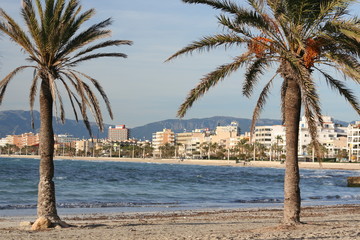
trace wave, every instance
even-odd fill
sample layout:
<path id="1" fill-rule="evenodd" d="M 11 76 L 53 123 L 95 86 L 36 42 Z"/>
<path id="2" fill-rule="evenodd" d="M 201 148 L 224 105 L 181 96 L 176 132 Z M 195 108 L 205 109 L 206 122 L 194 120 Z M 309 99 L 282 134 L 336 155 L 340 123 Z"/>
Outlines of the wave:
<path id="1" fill-rule="evenodd" d="M 150 207 L 176 207 L 180 205 L 178 202 L 160 203 L 143 203 L 121 202 L 98 202 L 90 203 L 82 202 L 80 203 L 58 203 L 57 206 L 59 208 L 120 208 L 127 207 L 125 208 L 134 207 L 145 207 L 143 208 Z M 16 205 L 6 205 L 0 206 L 0 210 L 31 209 L 36 209 L 37 205 L 33 204 L 20 204 Z"/>

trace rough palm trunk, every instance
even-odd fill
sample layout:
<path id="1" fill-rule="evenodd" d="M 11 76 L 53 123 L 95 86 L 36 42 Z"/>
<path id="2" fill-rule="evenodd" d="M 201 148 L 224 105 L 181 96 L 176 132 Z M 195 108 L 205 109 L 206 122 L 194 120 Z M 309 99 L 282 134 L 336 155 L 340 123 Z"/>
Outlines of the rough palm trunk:
<path id="1" fill-rule="evenodd" d="M 54 137 L 52 124 L 53 106 L 53 99 L 50 90 L 48 81 L 43 80 L 41 85 L 40 96 L 40 169 L 39 167 L 40 174 L 40 178 L 38 188 L 38 200 L 37 213 L 38 217 L 44 217 L 48 218 L 51 222 L 58 222 L 60 219 L 57 214 L 56 206 L 55 193 L 55 186 L 53 181 L 54 173 L 53 152 L 54 154 Z"/>
<path id="2" fill-rule="evenodd" d="M 288 63 L 283 63 L 282 74 L 287 84 L 285 95 L 284 112 L 286 131 L 286 160 L 284 184 L 284 216 L 283 223 L 287 225 L 292 225 L 300 223 L 300 210 L 301 206 L 300 189 L 299 185 L 300 181 L 298 161 L 298 145 L 299 125 L 301 110 L 301 93 L 300 88 L 296 80 L 296 76 Z"/>

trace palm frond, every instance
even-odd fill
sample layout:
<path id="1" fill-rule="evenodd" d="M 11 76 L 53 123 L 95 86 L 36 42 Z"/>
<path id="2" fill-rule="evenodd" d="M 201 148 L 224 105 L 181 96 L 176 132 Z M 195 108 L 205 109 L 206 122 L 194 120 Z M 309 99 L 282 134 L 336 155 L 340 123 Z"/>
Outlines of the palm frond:
<path id="1" fill-rule="evenodd" d="M 329 52 L 325 56 L 337 65 L 333 66 L 340 71 L 346 76 L 349 77 L 355 81 L 355 82 L 360 83 L 360 64 L 357 60 L 357 59 L 347 54 L 338 54 Z"/>
<path id="2" fill-rule="evenodd" d="M 221 14 L 217 17 L 219 24 L 220 24 L 232 31 L 238 34 L 243 34 L 243 35 L 248 37 L 251 38 L 251 32 L 248 27 L 242 26 L 241 26 L 234 21 L 236 20 L 231 19 L 228 17 L 222 14 Z"/>
<path id="3" fill-rule="evenodd" d="M 214 86 L 220 81 L 234 72 L 245 63 L 248 59 L 249 53 L 246 53 L 239 57 L 236 57 L 232 63 L 224 65 L 219 66 L 216 70 L 204 76 L 196 87 L 191 90 L 186 99 L 180 107 L 177 113 L 177 117 L 183 117 L 188 109 L 192 106 L 195 101 L 207 92 L 210 88 Z"/>
<path id="4" fill-rule="evenodd" d="M 35 99 L 37 93 L 37 89 L 38 81 L 40 77 L 39 73 L 38 72 L 36 68 L 34 71 L 32 84 L 30 89 L 29 100 L 30 105 L 31 121 L 31 125 L 33 129 L 34 127 L 34 122 L 33 111 Z"/>
<path id="5" fill-rule="evenodd" d="M 165 61 L 169 61 L 180 56 L 181 55 L 186 54 L 190 54 L 195 51 L 201 52 L 210 50 L 223 45 L 226 47 L 229 47 L 235 45 L 239 46 L 240 45 L 248 41 L 234 34 L 219 34 L 217 35 L 204 37 L 198 41 L 195 41 L 184 48 L 177 52 Z"/>
<path id="6" fill-rule="evenodd" d="M 68 95 L 73 111 L 75 118 L 75 119 L 78 123 L 78 117 L 76 109 L 74 102 L 74 98 L 78 103 L 79 105 L 79 102 L 76 97 L 75 95 L 69 87 L 68 85 L 62 76 L 60 75 L 58 79 L 61 81 L 66 90 L 66 92 Z M 66 75 L 65 73 L 64 75 Z"/>
<path id="7" fill-rule="evenodd" d="M 42 46 L 40 27 L 36 17 L 36 14 L 34 8 L 32 4 L 32 1 L 28 0 L 23 0 L 24 6 L 21 11 L 22 13 L 22 15 L 26 23 L 28 29 L 32 37 L 32 38 L 38 47 L 39 48 Z"/>
<path id="8" fill-rule="evenodd" d="M 109 36 L 110 32 L 109 30 L 102 30 L 106 27 L 109 26 L 112 22 L 110 18 L 107 19 L 97 24 L 93 25 L 70 40 L 69 40 L 58 55 L 59 56 L 61 57 L 69 54 L 84 46 L 85 45 L 104 37 Z M 86 17 L 90 17 L 93 12 L 89 11 L 88 10 L 88 15 L 90 15 Z"/>
<path id="9" fill-rule="evenodd" d="M 28 38 L 26 34 L 20 27 L 4 10 L 0 8 L 0 31 L 1 31 L 7 35 L 15 42 L 21 46 L 24 50 L 28 52 L 29 54 L 34 55 L 34 50 L 32 46 L 31 40 Z"/>
<path id="10" fill-rule="evenodd" d="M 4 94 L 9 83 L 13 78 L 17 74 L 21 71 L 27 68 L 32 68 L 35 66 L 22 66 L 15 69 L 11 72 L 3 79 L 0 82 L 0 105 L 1 105 L 4 95 Z"/>
<path id="11" fill-rule="evenodd" d="M 268 82 L 265 86 L 260 94 L 256 105 L 254 109 L 253 114 L 251 126 L 250 131 L 250 139 L 252 139 L 252 136 L 254 132 L 256 123 L 259 118 L 262 111 L 266 103 L 266 101 L 268 97 L 268 95 L 273 83 L 273 81 L 278 74 L 277 72 Z"/>
<path id="12" fill-rule="evenodd" d="M 71 83 L 75 84 L 76 90 L 78 94 L 81 99 L 80 105 L 79 105 L 81 112 L 81 116 L 82 114 L 83 121 L 90 135 L 92 136 L 92 132 L 87 114 L 87 106 L 90 105 L 88 100 L 84 91 L 84 84 L 82 80 L 77 76 L 77 74 L 72 71 L 68 71 L 71 77 Z"/>
<path id="13" fill-rule="evenodd" d="M 118 57 L 127 58 L 127 55 L 122 53 L 96 53 L 98 54 L 93 54 L 89 55 L 79 58 L 74 61 L 68 62 L 70 63 L 65 64 L 65 66 L 69 66 L 73 67 L 77 65 L 78 63 L 86 61 L 93 59 L 104 57 Z"/>
<path id="14" fill-rule="evenodd" d="M 108 112 L 111 119 L 113 119 L 113 114 L 111 108 L 110 102 L 108 97 L 103 88 L 97 80 L 84 73 L 77 71 L 74 70 L 74 72 L 81 75 L 91 81 L 92 83 L 99 92 L 103 99 L 106 105 L 107 109 Z"/>
<path id="15" fill-rule="evenodd" d="M 76 58 L 80 56 L 99 49 L 112 46 L 128 45 L 132 45 L 133 42 L 132 41 L 124 40 L 107 40 L 109 41 L 102 42 L 93 46 L 90 47 L 76 54 L 73 58 Z"/>
<path id="16" fill-rule="evenodd" d="M 338 91 L 338 93 L 342 96 L 349 102 L 356 112 L 360 115 L 360 106 L 359 102 L 357 98 L 354 94 L 352 90 L 347 88 L 346 87 L 342 82 L 336 79 L 335 79 L 329 74 L 324 71 L 320 70 L 321 69 L 315 68 L 322 74 L 323 74 L 329 86 L 334 90 Z"/>
<path id="17" fill-rule="evenodd" d="M 55 106 L 55 116 L 60 119 L 63 124 L 65 123 L 65 116 L 64 111 L 62 98 L 60 93 L 59 92 L 55 79 L 55 78 L 51 73 L 47 73 L 47 77 L 50 91 L 52 96 L 53 103 Z M 60 116 L 59 118 L 58 109 L 60 110 Z"/>
<path id="18" fill-rule="evenodd" d="M 218 9 L 232 14 L 237 14 L 238 11 L 242 8 L 233 2 L 225 0 L 182 0 L 183 2 L 193 4 L 205 4 L 210 6 L 214 8 L 214 9 Z"/>
<path id="19" fill-rule="evenodd" d="M 259 78 L 259 75 L 263 75 L 265 69 L 268 64 L 268 60 L 265 58 L 258 58 L 248 67 L 246 72 L 245 74 L 245 78 L 243 86 L 243 95 L 247 96 L 245 97 L 249 97 L 251 96 L 254 85 L 258 82 Z"/>
<path id="20" fill-rule="evenodd" d="M 87 94 L 89 101 L 89 108 L 97 123 L 101 132 L 105 131 L 104 130 L 104 126 L 103 121 L 102 114 L 99 102 L 96 96 L 91 89 L 85 82 L 84 85 L 84 89 L 86 94 Z"/>

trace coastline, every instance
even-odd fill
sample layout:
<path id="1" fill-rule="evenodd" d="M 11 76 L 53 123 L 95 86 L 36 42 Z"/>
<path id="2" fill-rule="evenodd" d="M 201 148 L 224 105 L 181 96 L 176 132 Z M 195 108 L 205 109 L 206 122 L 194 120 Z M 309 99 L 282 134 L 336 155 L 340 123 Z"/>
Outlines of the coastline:
<path id="1" fill-rule="evenodd" d="M 187 159 L 181 161 L 178 159 L 166 159 L 144 158 L 124 158 L 96 157 L 77 157 L 61 156 L 57 156 L 53 158 L 56 160 L 71 160 L 94 161 L 101 161 L 124 162 L 137 162 L 146 163 L 169 164 L 201 165 L 218 166 L 245 167 L 251 167 L 274 168 L 285 168 L 285 164 L 277 161 L 251 161 L 247 162 L 241 161 L 237 164 L 235 160 L 209 160 Z M 346 170 L 360 170 L 360 163 L 333 163 L 303 162 L 299 162 L 299 167 L 302 169 L 323 169 Z M 0 155 L 0 158 L 33 158 L 37 159 L 40 157 L 37 155 Z"/>
<path id="2" fill-rule="evenodd" d="M 29 217 L 12 217 L 0 218 L 0 239 L 34 239 L 38 240 L 57 239 L 78 239 L 82 240 L 95 239 L 144 239 L 148 240 L 175 239 L 260 239 L 268 240 L 279 239 L 339 239 L 346 240 L 360 239 L 360 205 L 339 205 L 331 206 L 303 207 L 301 213 L 304 224 L 288 227 L 281 226 L 282 214 L 282 209 L 268 208 L 246 209 L 186 211 L 147 213 L 121 213 L 99 214 L 66 215 L 61 218 L 69 224 L 71 228 L 57 228 L 34 232 L 29 230 L 29 224 L 36 219 Z"/>

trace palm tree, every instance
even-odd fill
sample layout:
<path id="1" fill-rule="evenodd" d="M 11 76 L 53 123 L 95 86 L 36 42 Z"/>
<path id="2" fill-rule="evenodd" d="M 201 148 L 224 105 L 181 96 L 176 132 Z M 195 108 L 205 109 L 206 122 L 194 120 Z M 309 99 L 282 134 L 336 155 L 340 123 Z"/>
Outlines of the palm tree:
<path id="1" fill-rule="evenodd" d="M 276 156 L 278 161 L 279 159 L 279 152 L 281 152 L 282 148 L 283 147 L 279 146 L 280 141 L 281 143 L 283 142 L 283 138 L 279 135 L 278 134 L 275 138 L 276 142 L 276 147 L 275 151 L 276 149 Z"/>
<path id="2" fill-rule="evenodd" d="M 17 67 L 0 82 L 0 103 L 2 102 L 7 86 L 17 73 L 25 69 L 35 69 L 30 90 L 30 108 L 32 112 L 38 87 L 40 88 L 39 100 L 40 104 L 40 179 L 39 183 L 37 213 L 38 217 L 46 217 L 52 222 L 62 224 L 56 210 L 55 189 L 53 180 L 54 172 L 53 158 L 54 148 L 54 136 L 52 123 L 54 109 L 57 116 L 64 122 L 65 116 L 63 102 L 58 85 L 62 85 L 68 96 L 77 121 L 78 119 L 78 111 L 80 111 L 84 122 L 91 136 L 91 131 L 87 113 L 89 108 L 101 130 L 103 130 L 103 121 L 98 99 L 88 83 L 84 79 L 91 82 L 104 100 L 111 119 L 113 117 L 108 98 L 98 81 L 85 74 L 74 69 L 78 64 L 88 60 L 104 57 L 127 57 L 122 53 L 111 53 L 93 52 L 107 47 L 123 45 L 130 45 L 131 41 L 117 40 L 110 40 L 94 43 L 95 41 L 109 36 L 110 30 L 106 29 L 111 23 L 111 19 L 107 19 L 79 32 L 80 26 L 93 17 L 95 10 L 91 9 L 81 13 L 81 7 L 78 0 L 45 0 L 47 1 L 35 0 L 35 6 L 32 0 L 22 0 L 21 15 L 25 23 L 26 30 L 22 29 L 4 10 L 0 8 L 0 31 L 6 35 L 14 42 L 20 46 L 22 51 L 28 55 L 29 65 Z"/>
<path id="3" fill-rule="evenodd" d="M 278 79 L 282 79 L 281 96 L 281 104 L 282 116 L 286 129 L 286 166 L 284 184 L 284 214 L 283 223 L 287 225 L 300 224 L 300 198 L 298 157 L 297 152 L 300 114 L 302 107 L 310 127 L 311 137 L 317 142 L 316 137 L 317 133 L 316 122 L 322 123 L 321 110 L 315 80 L 312 76 L 315 70 L 323 77 L 329 86 L 345 98 L 360 115 L 360 109 L 358 100 L 351 90 L 347 88 L 344 82 L 331 75 L 327 68 L 333 68 L 343 73 L 345 77 L 360 83 L 360 66 L 359 62 L 360 48 L 360 19 L 347 16 L 349 7 L 356 0 L 250 0 L 246 1 L 248 6 L 244 7 L 231 0 L 183 0 L 183 2 L 193 4 L 206 4 L 223 12 L 218 17 L 219 24 L 223 26 L 227 31 L 223 33 L 205 37 L 188 45 L 171 56 L 167 61 L 176 58 L 181 55 L 207 51 L 220 47 L 231 48 L 238 48 L 239 55 L 235 56 L 232 62 L 220 66 L 203 77 L 198 85 L 192 89 L 178 111 L 178 116 L 183 117 L 196 100 L 206 93 L 209 89 L 240 68 L 245 66 L 246 70 L 243 86 L 243 94 L 248 97 L 252 95 L 253 89 L 261 76 L 269 72 L 268 68 L 275 67 L 276 71 L 274 75 L 269 78 L 260 94 L 253 114 L 252 131 L 259 116 L 264 106 L 273 83 Z"/>
<path id="4" fill-rule="evenodd" d="M 245 150 L 246 144 L 248 144 L 248 139 L 241 139 L 236 145 L 237 149 L 238 147 L 239 159 L 242 160 L 246 159 L 245 155 L 246 157 Z"/>

